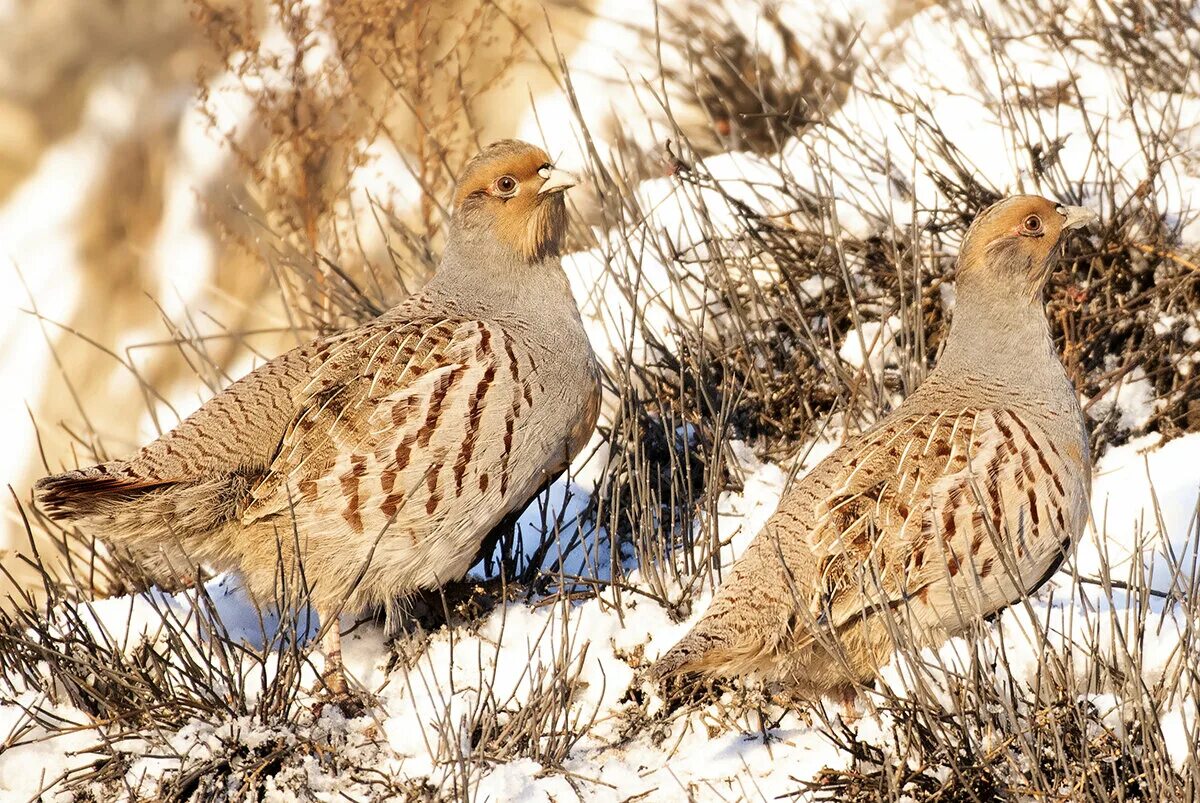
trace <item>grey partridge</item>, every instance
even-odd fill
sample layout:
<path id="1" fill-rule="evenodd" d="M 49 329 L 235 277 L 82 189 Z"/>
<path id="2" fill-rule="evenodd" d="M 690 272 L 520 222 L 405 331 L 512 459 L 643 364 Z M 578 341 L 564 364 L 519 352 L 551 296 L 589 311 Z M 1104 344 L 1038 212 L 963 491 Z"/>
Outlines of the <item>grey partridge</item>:
<path id="1" fill-rule="evenodd" d="M 407 595 L 457 579 L 468 570 L 488 532 L 507 515 L 524 507 L 539 488 L 563 470 L 588 440 L 599 414 L 599 370 L 559 260 L 567 221 L 564 193 L 575 182 L 539 148 L 509 139 L 489 146 L 467 164 L 457 184 L 447 242 L 439 270 L 421 291 L 364 325 L 286 352 L 233 384 L 168 433 L 131 457 L 44 478 L 36 484 L 36 499 L 51 517 L 76 524 L 133 555 L 155 571 L 185 571 L 199 563 L 240 572 L 256 602 L 275 599 L 281 566 L 302 566 L 311 601 L 322 616 L 329 690 L 345 693 L 336 612 L 394 603 Z"/>
<path id="2" fill-rule="evenodd" d="M 1094 219 L 1093 213 L 1033 196 L 1017 196 L 996 203 L 977 217 L 961 246 L 956 275 L 956 300 L 949 336 L 936 367 L 914 393 L 876 426 L 843 444 L 786 492 L 776 511 L 737 562 L 699 623 L 653 666 L 659 679 L 677 679 L 683 675 L 734 676 L 754 672 L 785 685 L 795 697 L 811 700 L 826 694 L 847 699 L 889 659 L 898 639 L 920 646 L 933 644 L 1032 592 L 1049 577 L 1080 536 L 1087 517 L 1091 475 L 1088 437 L 1078 400 L 1053 344 L 1043 305 L 1043 289 L 1065 233 Z"/>

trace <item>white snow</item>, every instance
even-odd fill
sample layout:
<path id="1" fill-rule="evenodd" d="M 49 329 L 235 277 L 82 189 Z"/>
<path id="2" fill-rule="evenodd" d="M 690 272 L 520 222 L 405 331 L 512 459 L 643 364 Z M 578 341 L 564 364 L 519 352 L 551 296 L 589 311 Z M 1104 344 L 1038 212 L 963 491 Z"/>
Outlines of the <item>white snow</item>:
<path id="1" fill-rule="evenodd" d="M 771 797 L 795 790 L 796 780 L 824 767 L 844 766 L 846 759 L 815 726 L 796 713 L 773 712 L 780 719 L 765 725 L 749 714 L 732 721 L 721 703 L 624 738 L 623 725 L 638 709 L 626 696 L 640 669 L 681 637 L 707 604 L 707 592 L 696 599 L 691 620 L 673 623 L 658 604 L 627 594 L 619 604 L 612 590 L 579 604 L 530 608 L 519 604 L 499 607 L 474 630 L 437 631 L 410 667 L 384 671 L 389 651 L 377 626 L 361 625 L 343 640 L 350 676 L 378 696 L 379 704 L 363 719 L 296 724 L 311 734 L 323 727 L 349 749 L 369 752 L 371 766 L 392 777 L 427 777 L 435 786 L 453 784 L 458 765 L 447 759 L 445 736 L 451 737 L 450 755 L 472 755 L 471 734 L 489 711 L 529 704 L 531 690 L 558 660 L 578 668 L 579 690 L 570 708 L 572 722 L 586 727 L 560 770 L 544 768 L 529 758 L 515 758 L 472 777 L 481 798 L 559 800 L 570 777 L 590 800 L 617 800 L 647 792 L 650 800 L 669 800 L 691 789 L 702 799 L 719 800 L 721 793 Z M 1100 587 L 1075 584 L 1071 576 L 1098 574 L 1102 547 L 1114 576 L 1120 575 L 1123 557 L 1140 549 L 1152 557 L 1149 577 L 1154 588 L 1171 591 L 1171 570 L 1158 568 L 1170 543 L 1177 560 L 1195 554 L 1194 508 L 1200 488 L 1200 433 L 1157 446 L 1148 440 L 1110 451 L 1099 463 L 1093 509 L 1098 528 L 1086 536 L 1076 558 L 1029 607 L 1015 606 L 988 627 L 995 645 L 1003 644 L 1011 675 L 998 675 L 995 682 L 1029 688 L 1036 680 L 1046 646 L 1036 634 L 1047 632 L 1051 648 L 1073 658 L 1079 684 L 1085 686 L 1092 670 L 1085 657 L 1094 649 L 1115 650 L 1113 624 L 1134 614 L 1126 607 L 1095 629 L 1069 599 L 1106 600 Z M 718 508 L 718 529 L 730 559 L 740 553 L 769 516 L 787 480 L 783 467 L 759 461 L 747 447 L 734 449 L 747 476 L 743 493 L 723 493 Z M 130 649 L 163 625 L 153 611 L 168 608 L 187 619 L 187 595 L 108 600 L 94 605 L 95 617 Z M 50 776 L 87 757 L 65 755 L 69 745 L 81 748 L 88 740 L 77 734 L 10 749 L 0 760 L 0 788 L 26 793 L 33 785 L 18 769 L 37 759 Z M 254 743 L 290 735 L 235 721 L 219 727 L 197 720 L 170 738 L 177 751 L 191 760 L 223 750 L 222 742 Z M 260 631 L 253 609 L 227 577 L 208 584 L 225 626 L 258 648 L 271 639 Z M 1141 664 L 1145 682 L 1152 686 L 1171 672 L 1183 632 L 1169 611 L 1159 622 L 1155 639 L 1147 639 Z M 1161 714 L 1176 763 L 1190 760 L 1186 739 L 1195 729 L 1195 701 L 1183 696 Z M 180 766 L 178 758 L 136 759 L 128 774 L 150 795 L 161 772 Z M 363 789 L 314 765 L 308 768 L 315 793 L 362 795 Z M 856 726 L 860 738 L 888 744 L 896 723 L 867 714 Z M 960 638 L 930 653 L 941 666 L 962 668 L 970 651 Z M 893 692 L 910 688 L 905 660 L 899 657 L 882 675 Z M 1144 533 L 1147 507 L 1155 497 L 1163 513 L 1162 525 Z M 834 445 L 823 441 L 810 451 L 800 473 L 816 464 Z M 21 718 L 18 707 L 0 705 L 0 723 L 11 729 Z M 655 716 L 662 704 L 649 686 L 639 685 L 651 697 L 640 716 Z M 1124 722 L 1119 700 L 1111 698 L 1108 716 Z M 243 671 L 249 679 L 259 671 L 249 659 Z M 1093 693 L 1119 695 L 1120 689 L 1106 687 Z M 304 679 L 311 687 L 317 680 L 311 668 Z M 953 711 L 953 697 L 943 695 L 943 703 Z"/>
<path id="2" fill-rule="evenodd" d="M 1108 390 L 1094 399 L 1088 411 L 1089 417 L 1097 421 L 1102 421 L 1115 411 L 1118 428 L 1128 432 L 1136 432 L 1147 424 L 1154 412 L 1156 397 L 1153 385 L 1140 366 L 1135 366 L 1126 374 L 1118 378 Z"/>
<path id="3" fill-rule="evenodd" d="M 794 792 L 823 767 L 843 767 L 849 759 L 806 717 L 767 706 L 773 720 L 734 710 L 729 697 L 674 720 L 638 673 L 686 632 L 712 598 L 709 586 L 694 594 L 690 619 L 674 622 L 662 606 L 635 592 L 649 587 L 634 567 L 624 594 L 611 587 L 582 602 L 502 605 L 474 627 L 438 631 L 402 666 L 387 671 L 389 650 L 380 627 L 363 623 L 343 639 L 350 676 L 379 701 L 365 716 L 347 720 L 334 709 L 307 706 L 291 728 L 269 727 L 243 716 L 216 723 L 198 719 L 163 737 L 173 753 L 129 742 L 128 787 L 153 798 L 165 774 L 239 744 L 252 750 L 306 736 L 385 777 L 424 780 L 445 790 L 467 784 L 479 800 L 771 799 Z M 737 204 L 804 223 L 779 189 L 783 169 L 801 186 L 833 196 L 840 230 L 856 239 L 927 222 L 949 199 L 917 162 L 933 160 L 932 137 L 876 89 L 857 85 L 829 123 L 805 131 L 774 158 L 735 152 L 707 158 L 695 170 L 718 181 L 719 189 L 661 176 L 629 188 L 645 219 L 632 232 L 595 232 L 597 246 L 563 261 L 596 351 L 611 366 L 627 351 L 635 361 L 648 355 L 643 329 L 671 348 L 674 322 L 720 314 L 720 304 L 671 258 L 676 253 L 712 254 L 712 237 L 737 232 Z M 1128 627 L 1148 615 L 1153 626 L 1141 632 L 1139 680 L 1158 688 L 1179 674 L 1179 642 L 1189 635 L 1177 597 L 1195 587 L 1200 489 L 1200 433 L 1165 442 L 1147 435 L 1097 456 L 1090 526 L 1075 554 L 1040 595 L 982 627 L 989 658 L 1003 646 L 1009 669 L 994 681 L 1029 691 L 1048 652 L 1062 656 L 1083 694 L 1115 729 L 1137 716 L 1119 683 L 1092 683 L 1091 652 L 1121 655 Z M 820 19 L 868 20 L 859 49 L 878 55 L 894 86 L 922 99 L 977 178 L 1002 191 L 1042 189 L 1017 132 L 1064 143 L 1058 158 L 1087 193 L 1109 169 L 1119 172 L 1120 205 L 1148 173 L 1147 158 L 1115 70 L 1081 55 L 1069 64 L 1036 39 L 1006 42 L 999 56 L 1016 74 L 1001 81 L 992 69 L 993 47 L 969 20 L 934 5 L 895 29 L 884 26 L 872 3 L 789 5 L 784 20 L 808 38 Z M 72 221 L 126 107 L 105 95 L 110 116 L 53 150 L 0 214 L 0 242 L 22 267 L 37 266 L 32 291 L 53 318 L 77 302 L 58 276 L 73 271 Z M 635 142 L 656 143 L 672 135 L 659 118 L 638 113 L 649 100 L 648 63 L 619 64 L 614 54 L 636 41 L 627 23 L 654 23 L 626 13 L 627 4 L 608 2 L 570 62 L 586 116 L 612 114 Z M 61 704 L 48 709 L 81 729 L 51 736 L 25 712 L 41 702 L 30 689 L 0 706 L 0 796 L 27 800 L 66 769 L 85 765 L 100 735 L 82 712 Z M 604 441 L 597 435 L 574 467 L 521 519 L 526 553 L 540 540 L 543 519 L 560 524 L 561 571 L 608 579 L 607 534 L 579 522 L 604 462 Z M 170 166 L 165 228 L 155 250 L 161 265 L 178 256 L 198 287 L 211 269 L 211 244 L 204 241 L 187 198 L 222 154 L 191 122 L 182 129 L 180 162 Z M 763 461 L 744 443 L 732 447 L 745 484 L 717 500 L 715 524 L 725 568 L 744 549 L 775 508 L 793 466 Z M 84 620 L 130 652 L 181 626 L 203 643 L 205 627 L 192 593 L 142 595 L 96 602 Z M 546 693 L 557 666 L 576 678 L 567 723 L 541 723 L 535 753 L 550 752 L 565 728 L 574 740 L 559 768 L 513 752 L 493 761 L 475 761 L 506 745 L 487 742 L 486 723 L 506 723 Z M 224 627 L 251 647 L 237 668 L 253 690 L 274 671 L 278 616 L 267 616 L 265 628 L 233 577 L 220 577 L 206 584 Z M 887 367 L 902 323 L 890 310 L 876 310 L 844 339 L 837 354 L 848 366 L 877 373 Z M 1200 245 L 1195 198 L 1200 197 L 1200 170 L 1172 158 L 1151 190 L 1165 215 L 1181 222 L 1185 244 Z M 1120 428 L 1136 433 L 1154 412 L 1154 389 L 1139 366 L 1093 403 L 1093 419 L 1115 411 Z M 416 192 L 395 149 L 373 144 L 372 163 L 352 182 L 353 203 L 404 198 Z M 1197 726 L 1196 698 L 1177 694 L 1157 713 L 1175 766 L 1195 763 Z M 371 788 L 360 778 L 309 756 L 303 766 L 304 784 L 321 800 L 366 798 Z M 1075 77 L 1086 108 L 1004 106 L 1026 87 L 1050 87 Z M 558 133 L 570 167 L 575 124 L 561 95 L 535 99 L 540 131 Z M 865 707 L 857 736 L 880 746 L 895 745 L 896 722 Z M 972 643 L 957 638 L 918 657 L 948 670 L 968 665 Z M 1200 119 L 1200 93 L 1171 98 L 1138 113 Z M 898 656 L 882 677 L 895 692 L 914 693 L 912 657 Z M 5 352 L 4 377 L 41 369 L 29 350 Z M 1097 115 L 1112 165 L 1094 164 L 1086 131 Z M 801 473 L 812 468 L 844 434 L 836 428 L 805 453 Z M 1149 614 L 1113 581 L 1154 588 Z M 31 443 L 10 440 L 1 465 L 12 473 Z M 738 23 L 770 52 L 779 45 L 748 15 Z M 748 260 L 743 268 L 761 282 L 774 277 L 773 267 Z M 302 681 L 312 689 L 322 660 L 317 652 Z M 817 277 L 803 286 L 815 298 L 829 287 Z M 986 2 L 989 18 L 1004 20 L 1003 3 Z M 114 86 L 136 92 L 138 81 L 117 75 Z M 932 692 L 952 711 L 954 696 L 936 686 Z M 267 799 L 289 800 L 283 778 Z M 330 54 L 323 49 L 305 66 L 319 70 Z M 629 91 L 613 90 L 613 77 L 638 84 Z M 1200 339 L 1195 320 L 1187 323 L 1185 341 Z M 599 138 L 601 153 L 614 153 L 613 139 Z M 953 285 L 944 284 L 941 298 L 952 306 Z"/>
<path id="4" fill-rule="evenodd" d="M 901 330 L 902 322 L 898 316 L 891 316 L 882 321 L 865 321 L 857 329 L 853 329 L 848 332 L 838 353 L 840 358 L 852 367 L 860 369 L 867 368 L 875 375 L 879 375 L 892 352 L 894 352 L 895 339 Z"/>
<path id="5" fill-rule="evenodd" d="M 1200 434 L 1195 433 L 1161 444 L 1157 435 L 1144 436 L 1105 453 L 1095 465 L 1092 493 L 1092 523 L 1076 553 L 1075 563 L 1081 576 L 1099 577 L 1107 570 L 1116 581 L 1134 582 L 1141 574 L 1153 589 L 1164 592 L 1184 592 L 1195 568 L 1187 562 L 1196 553 L 1200 535 L 1197 518 L 1200 489 Z M 1099 603 L 1103 596 L 1100 588 L 1094 588 L 1089 596 Z"/>

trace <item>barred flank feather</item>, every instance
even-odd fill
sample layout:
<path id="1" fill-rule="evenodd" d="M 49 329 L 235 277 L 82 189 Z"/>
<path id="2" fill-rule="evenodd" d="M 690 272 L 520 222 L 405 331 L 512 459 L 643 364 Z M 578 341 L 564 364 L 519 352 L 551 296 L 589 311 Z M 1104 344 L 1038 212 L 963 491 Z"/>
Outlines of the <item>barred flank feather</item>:
<path id="1" fill-rule="evenodd" d="M 996 204 L 977 218 L 960 256 L 954 324 L 936 369 L 902 405 L 874 428 L 842 445 L 787 492 L 775 513 L 739 559 L 700 623 L 660 661 L 659 676 L 692 673 L 727 676 L 755 672 L 790 683 L 804 697 L 843 692 L 871 679 L 890 654 L 896 638 L 922 646 L 953 635 L 1038 588 L 1073 546 L 1086 522 L 1090 481 L 1089 445 L 1078 401 L 1054 347 L 1039 296 L 1061 232 L 1088 220 L 1087 210 L 1059 206 L 1039 197 L 1021 196 Z"/>

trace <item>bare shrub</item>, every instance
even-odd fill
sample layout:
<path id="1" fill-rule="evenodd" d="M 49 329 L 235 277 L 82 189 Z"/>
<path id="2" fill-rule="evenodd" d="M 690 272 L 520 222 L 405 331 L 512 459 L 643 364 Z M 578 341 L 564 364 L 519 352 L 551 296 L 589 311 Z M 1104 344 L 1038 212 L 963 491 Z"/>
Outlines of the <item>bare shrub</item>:
<path id="1" fill-rule="evenodd" d="M 716 516 L 722 493 L 741 488 L 744 447 L 786 464 L 831 426 L 853 430 L 875 422 L 918 385 L 935 359 L 949 314 L 955 247 L 975 214 L 1001 192 L 985 183 L 923 100 L 872 63 L 849 64 L 847 31 L 834 31 L 823 58 L 791 52 L 798 81 L 790 84 L 737 34 L 700 53 L 689 31 L 711 36 L 723 26 L 716 11 L 668 29 L 662 45 L 683 49 L 690 72 L 672 71 L 660 107 L 672 114 L 672 92 L 688 92 L 710 118 L 715 140 L 694 143 L 680 131 L 663 155 L 622 148 L 611 161 L 590 150 L 587 170 L 597 203 L 597 230 L 574 228 L 571 236 L 603 264 L 601 293 L 629 310 L 607 369 L 606 467 L 589 509 L 566 516 L 543 511 L 539 533 L 503 537 L 492 569 L 535 606 L 556 606 L 543 631 L 530 637 L 528 664 L 518 678 L 497 678 L 500 649 L 476 637 L 480 610 L 435 635 L 476 650 L 466 708 L 449 702 L 463 689 L 457 674 L 443 682 L 418 636 L 418 654 L 388 677 L 446 701 L 421 724 L 434 774 L 425 779 L 387 774 L 340 752 L 335 733 L 296 701 L 302 653 L 291 636 L 304 623 L 285 621 L 256 649 L 233 637 L 203 586 L 179 609 L 158 595 L 141 598 L 165 622 L 159 637 L 131 651 L 94 627 L 88 609 L 95 574 L 109 574 L 119 589 L 143 587 L 129 566 L 93 557 L 95 545 L 56 531 L 62 557 L 76 568 L 74 588 L 45 580 L 48 604 L 0 619 L 0 665 L 12 693 L 36 688 L 47 701 L 28 710 L 29 733 L 84 727 L 56 719 L 53 702 L 64 701 L 89 714 L 102 738 L 95 765 L 49 785 L 74 790 L 119 788 L 128 757 L 119 744 L 198 721 L 215 729 L 245 716 L 278 731 L 252 749 L 230 732 L 207 763 L 179 762 L 160 792 L 168 797 L 208 796 L 227 778 L 248 793 L 315 756 L 353 774 L 380 796 L 467 800 L 490 767 L 521 757 L 560 771 L 592 726 L 595 713 L 581 678 L 589 652 L 573 617 L 576 602 L 611 591 L 616 617 L 636 595 L 682 617 L 727 567 Z M 480 50 L 519 50 L 487 3 L 450 27 L 448 52 L 406 46 L 446 23 L 432 4 L 344 3 L 318 21 L 307 4 L 272 3 L 285 55 L 260 48 L 261 20 L 206 3 L 196 13 L 254 100 L 257 135 L 235 141 L 249 180 L 225 212 L 230 232 L 270 260 L 299 333 L 331 330 L 375 314 L 436 262 L 444 192 L 473 140 L 469 97 L 489 84 L 471 84 L 449 99 L 428 82 L 433 70 L 454 71 L 462 44 L 484 37 Z M 1122 577 L 1075 578 L 1072 596 L 1086 586 L 1132 593 L 1129 620 L 1100 610 L 1069 640 L 1052 617 L 1063 597 L 1022 606 L 1033 644 L 1049 644 L 1032 682 L 1010 665 L 1006 630 L 984 627 L 958 642 L 959 658 L 902 649 L 903 683 L 886 676 L 873 692 L 875 711 L 890 724 L 886 741 L 869 741 L 828 718 L 819 725 L 853 761 L 851 769 L 797 781 L 798 792 L 833 799 L 991 800 L 1039 793 L 1098 800 L 1195 795 L 1197 762 L 1178 770 L 1153 719 L 1169 700 L 1197 693 L 1195 628 L 1187 624 L 1169 673 L 1156 684 L 1144 684 L 1144 640 L 1171 620 L 1195 622 L 1196 581 L 1179 565 L 1172 589 L 1149 589 L 1141 569 Z M 1069 248 L 1048 288 L 1051 326 L 1078 388 L 1095 398 L 1140 366 L 1159 397 L 1155 414 L 1136 432 L 1107 417 L 1094 430 L 1097 449 L 1146 431 L 1171 436 L 1200 428 L 1196 373 L 1185 368 L 1198 347 L 1184 337 L 1186 314 L 1196 308 L 1197 261 L 1151 193 L 1184 122 L 1143 133 L 1150 172 L 1130 179 L 1108 159 L 1099 120 L 1089 147 L 1107 181 L 1085 187 L 1066 171 L 1031 111 L 1040 104 L 1081 106 L 1077 87 L 1062 85 L 993 98 L 1041 190 L 1069 201 L 1087 195 L 1101 206 L 1103 226 Z M 363 156 L 363 131 L 388 137 L 388 113 L 398 107 L 422 118 L 414 172 L 425 193 L 416 221 L 374 204 L 388 246 L 380 260 L 363 253 L 336 222 L 348 175 Z M 1016 75 L 1004 44 L 1037 33 L 1067 53 L 1082 43 L 1098 44 L 1108 58 L 1171 92 L 1187 84 L 1185 47 L 1152 63 L 1156 50 L 1129 41 L 1150 18 L 1114 4 L 1117 26 L 1070 27 L 1048 6 L 1018 3 L 1004 32 L 965 7 L 952 10 L 993 33 L 996 61 L 979 68 Z M 916 209 L 916 193 L 871 130 L 831 131 L 830 116 L 854 87 L 873 93 L 914 117 L 920 170 L 946 200 L 938 209 Z M 626 735 L 655 730 L 699 704 L 727 706 L 722 728 L 768 732 L 773 714 L 770 698 L 754 687 L 731 684 L 654 717 L 631 704 Z M 762 173 L 739 185 L 700 157 L 732 144 L 773 155 L 805 133 L 816 179 L 800 182 L 785 159 L 761 157 Z M 894 197 L 847 206 L 825 146 L 837 135 L 855 160 L 887 176 Z M 654 210 L 636 182 L 651 175 L 667 182 L 698 223 L 685 238 L 654 229 Z M 225 379 L 193 328 L 179 324 L 174 341 L 212 386 Z M 1195 43 L 1195 20 L 1163 0 L 1154 24 L 1179 43 Z M 855 366 L 839 354 L 875 324 L 887 359 Z M 1096 696 L 1120 692 L 1134 717 L 1121 720 L 1100 709 Z M 926 224 L 896 226 L 890 203 L 908 203 Z M 304 57 L 326 43 L 342 59 L 310 70 Z M 1153 99 L 1131 79 L 1130 114 Z M 262 691 L 250 691 L 245 666 L 257 673 Z M 879 226 L 851 227 L 848 210 Z"/>
<path id="2" fill-rule="evenodd" d="M 1195 635 L 1197 579 L 1190 564 L 1181 564 L 1163 541 L 1140 540 L 1128 562 L 1101 552 L 1101 577 L 1073 577 L 1033 604 L 1025 603 L 990 627 L 977 628 L 942 649 L 918 651 L 901 645 L 895 665 L 877 682 L 868 707 L 884 724 L 884 737 L 865 739 L 841 722 L 825 721 L 831 737 L 853 759 L 847 770 L 827 770 L 801 787 L 821 800 L 996 800 L 1055 794 L 1074 801 L 1192 800 L 1200 788 L 1195 723 L 1185 725 L 1186 735 L 1168 735 L 1164 720 L 1200 690 L 1200 644 Z M 1166 580 L 1164 589 L 1148 585 L 1151 561 Z M 1196 548 L 1194 530 L 1185 549 Z"/>

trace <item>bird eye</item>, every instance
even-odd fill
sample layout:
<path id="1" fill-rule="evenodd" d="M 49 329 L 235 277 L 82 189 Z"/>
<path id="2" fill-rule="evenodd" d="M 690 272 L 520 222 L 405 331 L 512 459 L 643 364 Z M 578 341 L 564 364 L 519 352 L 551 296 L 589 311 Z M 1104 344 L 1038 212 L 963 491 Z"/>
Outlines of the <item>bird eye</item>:
<path id="1" fill-rule="evenodd" d="M 1042 220 L 1036 215 L 1030 215 L 1023 221 L 1023 233 L 1037 235 L 1042 233 Z"/>
<path id="2" fill-rule="evenodd" d="M 510 195 L 514 193 L 517 187 L 517 181 L 511 176 L 505 175 L 495 181 L 494 186 L 497 194 L 502 195 Z"/>

